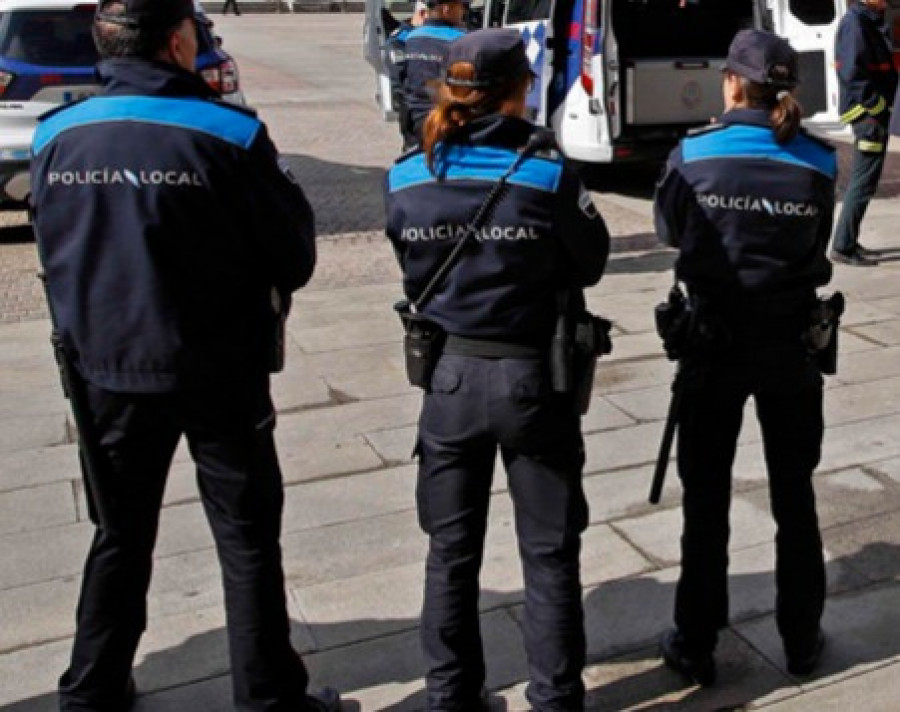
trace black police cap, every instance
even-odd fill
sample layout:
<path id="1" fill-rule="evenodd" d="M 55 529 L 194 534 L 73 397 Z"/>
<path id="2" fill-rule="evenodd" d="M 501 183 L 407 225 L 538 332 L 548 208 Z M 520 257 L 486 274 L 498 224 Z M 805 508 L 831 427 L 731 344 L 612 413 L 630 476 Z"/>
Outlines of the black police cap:
<path id="1" fill-rule="evenodd" d="M 759 84 L 765 84 L 787 89 L 793 89 L 799 82 L 798 54 L 785 39 L 771 33 L 755 29 L 746 29 L 738 32 L 731 43 L 724 68 L 742 77 Z"/>
<path id="2" fill-rule="evenodd" d="M 185 18 L 193 16 L 195 12 L 193 0 L 101 0 L 97 7 L 96 19 L 135 28 L 159 28 L 166 29 L 175 26 Z M 117 1 L 125 7 L 120 13 L 110 13 L 106 11 L 109 6 Z"/>
<path id="3" fill-rule="evenodd" d="M 425 3 L 428 8 L 433 8 L 440 4 L 457 2 L 467 6 L 469 5 L 471 0 L 425 0 Z"/>
<path id="4" fill-rule="evenodd" d="M 478 88 L 486 88 L 530 73 L 530 66 L 521 35 L 514 29 L 489 28 L 475 31 L 465 35 L 453 41 L 450 46 L 447 67 L 459 62 L 466 62 L 473 65 L 475 72 L 471 79 L 457 79 L 448 75 L 445 80 L 448 85 Z"/>

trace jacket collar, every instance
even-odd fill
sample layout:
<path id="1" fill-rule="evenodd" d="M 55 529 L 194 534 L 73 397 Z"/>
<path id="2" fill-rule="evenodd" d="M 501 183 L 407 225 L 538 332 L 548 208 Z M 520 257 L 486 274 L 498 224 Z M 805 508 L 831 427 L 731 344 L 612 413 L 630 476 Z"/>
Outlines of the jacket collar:
<path id="1" fill-rule="evenodd" d="M 535 128 L 531 122 L 521 118 L 492 114 L 472 121 L 463 128 L 454 143 L 459 142 L 480 145 L 493 145 L 510 148 L 517 148 L 524 145 Z"/>
<path id="2" fill-rule="evenodd" d="M 220 96 L 206 84 L 198 74 L 188 71 L 174 64 L 134 58 L 115 58 L 103 60 L 97 65 L 97 74 L 106 95 L 145 95 L 175 97 L 218 98 Z"/>
<path id="3" fill-rule="evenodd" d="M 736 108 L 724 113 L 719 119 L 719 123 L 726 125 L 741 124 L 771 128 L 771 117 L 770 112 L 764 109 L 750 108 Z"/>

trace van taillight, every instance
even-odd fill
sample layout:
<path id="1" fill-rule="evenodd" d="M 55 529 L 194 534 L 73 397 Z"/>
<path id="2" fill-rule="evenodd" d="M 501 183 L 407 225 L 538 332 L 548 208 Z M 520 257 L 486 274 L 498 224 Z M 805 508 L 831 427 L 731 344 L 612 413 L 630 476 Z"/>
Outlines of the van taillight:
<path id="1" fill-rule="evenodd" d="M 229 59 L 224 61 L 219 64 L 201 71 L 201 75 L 208 85 L 216 91 L 223 95 L 233 93 L 239 89 L 239 77 L 237 67 L 234 61 Z"/>
<path id="2" fill-rule="evenodd" d="M 584 0 L 583 9 L 581 43 L 581 83 L 587 94 L 592 97 L 594 82 L 592 64 L 596 41 L 599 33 L 598 18 L 600 0 Z"/>
<path id="3" fill-rule="evenodd" d="M 3 97 L 9 85 L 11 84 L 15 77 L 15 75 L 11 73 L 4 71 L 0 70 L 0 98 Z"/>

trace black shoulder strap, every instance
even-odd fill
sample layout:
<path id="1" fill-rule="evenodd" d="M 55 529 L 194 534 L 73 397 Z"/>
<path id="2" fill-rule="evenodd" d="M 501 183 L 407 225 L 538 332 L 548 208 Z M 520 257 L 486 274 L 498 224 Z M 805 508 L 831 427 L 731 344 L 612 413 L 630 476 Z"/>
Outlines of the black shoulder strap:
<path id="1" fill-rule="evenodd" d="M 419 312 L 429 300 L 451 270 L 459 260 L 465 247 L 471 238 L 475 237 L 490 217 L 504 193 L 509 179 L 526 159 L 541 150 L 547 148 L 552 140 L 552 132 L 537 129 L 532 135 L 513 163 L 492 189 L 468 225 L 464 234 L 456 244 L 448 257 L 438 268 L 418 297 L 412 304 Z"/>

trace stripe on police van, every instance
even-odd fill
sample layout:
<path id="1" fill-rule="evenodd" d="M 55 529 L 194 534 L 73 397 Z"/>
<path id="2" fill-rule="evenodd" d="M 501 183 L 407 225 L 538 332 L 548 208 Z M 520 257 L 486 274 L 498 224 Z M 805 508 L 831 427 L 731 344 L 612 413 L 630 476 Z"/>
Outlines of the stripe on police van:
<path id="1" fill-rule="evenodd" d="M 236 110 L 206 100 L 162 97 L 117 96 L 113 97 L 95 97 L 52 115 L 44 121 L 39 122 L 33 141 L 33 152 L 36 156 L 47 144 L 63 132 L 72 128 L 97 123 L 133 121 L 169 126 L 199 131 L 247 149 L 256 137 L 261 125 L 258 119 Z"/>

